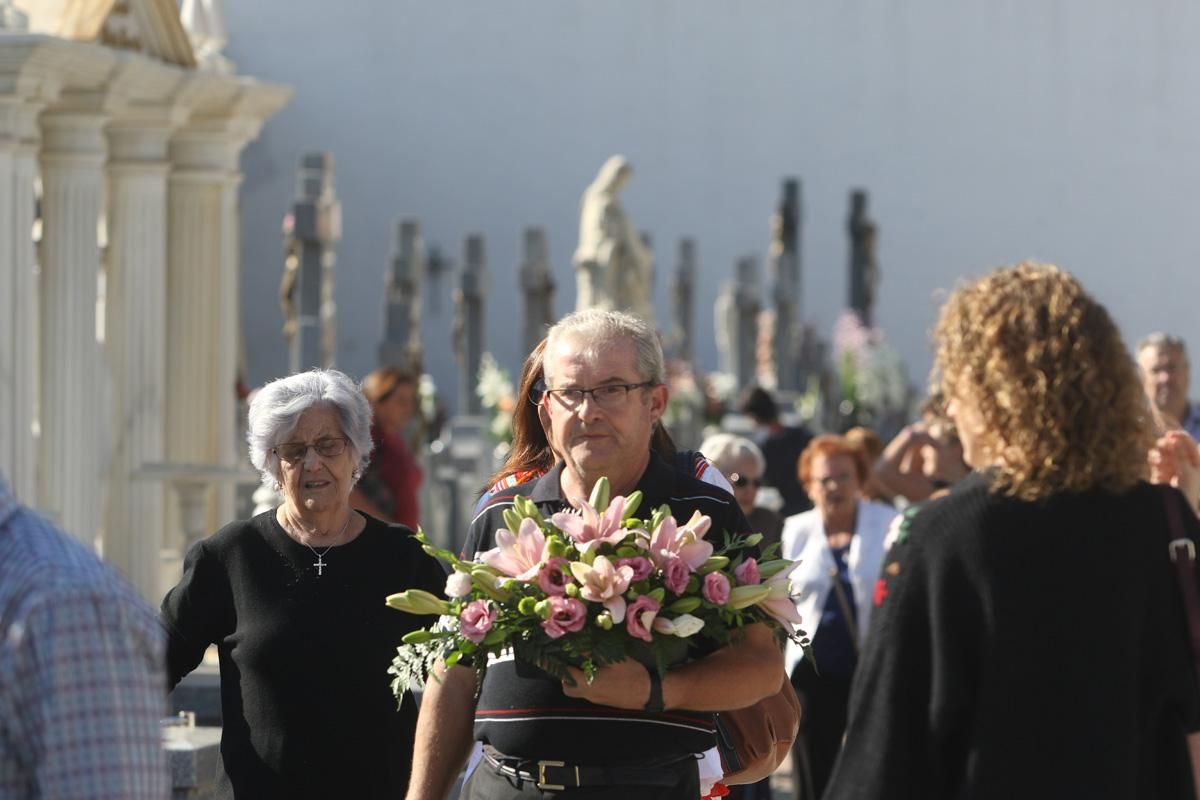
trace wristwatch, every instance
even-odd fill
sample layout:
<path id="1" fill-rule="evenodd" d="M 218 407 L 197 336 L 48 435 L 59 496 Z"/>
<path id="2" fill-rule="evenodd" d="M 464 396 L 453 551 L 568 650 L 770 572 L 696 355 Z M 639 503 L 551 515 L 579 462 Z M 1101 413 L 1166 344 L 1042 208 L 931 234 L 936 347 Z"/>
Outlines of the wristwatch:
<path id="1" fill-rule="evenodd" d="M 662 680 L 654 667 L 648 667 L 647 669 L 650 680 L 650 688 L 649 697 L 644 707 L 644 710 L 651 713 L 661 713 L 664 709 Z"/>

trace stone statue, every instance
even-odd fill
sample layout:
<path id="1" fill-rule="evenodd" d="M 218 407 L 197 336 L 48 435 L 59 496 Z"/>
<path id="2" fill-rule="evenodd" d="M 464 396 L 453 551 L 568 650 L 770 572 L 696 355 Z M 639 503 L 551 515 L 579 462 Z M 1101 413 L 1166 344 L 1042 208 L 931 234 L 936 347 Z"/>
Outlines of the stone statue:
<path id="1" fill-rule="evenodd" d="M 867 215 L 867 193 L 862 190 L 854 190 L 851 195 L 851 212 L 846 225 L 850 240 L 849 281 L 849 307 L 856 312 L 864 325 L 870 327 L 874 325 L 873 312 L 880 277 L 876 257 L 877 228 Z"/>
<path id="2" fill-rule="evenodd" d="M 632 167 L 624 157 L 618 155 L 608 159 L 593 182 L 584 193 L 581 204 L 579 244 L 574 256 L 577 282 L 577 309 L 593 307 L 626 310 L 652 322 L 651 297 L 652 258 L 636 227 L 618 202 L 618 195 L 632 174 Z"/>
<path id="3" fill-rule="evenodd" d="M 223 74 L 233 74 L 234 64 L 222 53 L 229 39 L 224 19 L 223 0 L 183 0 L 180 12 L 181 22 L 192 44 L 197 63 L 202 69 Z"/>

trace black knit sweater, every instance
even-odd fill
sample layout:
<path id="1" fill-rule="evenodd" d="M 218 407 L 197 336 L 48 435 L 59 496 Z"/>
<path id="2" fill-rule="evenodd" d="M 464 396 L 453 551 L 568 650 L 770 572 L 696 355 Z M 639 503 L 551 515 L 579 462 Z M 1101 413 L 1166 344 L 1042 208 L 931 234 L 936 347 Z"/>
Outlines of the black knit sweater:
<path id="1" fill-rule="evenodd" d="M 210 642 L 219 648 L 223 721 L 219 796 L 226 798 L 402 798 L 411 766 L 416 711 L 410 695 L 398 711 L 386 671 L 403 634 L 431 623 L 432 617 L 414 617 L 388 608 L 383 601 L 388 594 L 412 587 L 442 593 L 446 575 L 402 526 L 390 526 L 371 518 L 356 540 L 323 553 L 323 575 L 317 575 L 315 554 L 286 535 L 271 510 L 248 521 L 234 523 L 195 545 L 187 555 L 183 579 L 165 598 L 161 612 L 168 631 L 168 667 L 171 686 L 197 666 Z"/>
<path id="2" fill-rule="evenodd" d="M 1180 597 L 1168 556 L 1164 497 L 1184 505 L 1182 496 L 1143 484 L 1118 497 L 1101 491 L 1059 495 L 1035 504 L 989 494 L 983 479 L 974 475 L 948 496 L 914 515 L 908 533 L 891 551 L 875 599 L 880 606 L 856 674 L 846 743 L 825 798 L 831 800 L 894 798 L 1054 798 L 1191 798 L 1184 732 L 1196 728 L 1200 699 L 1189 653 Z M 1194 516 L 1183 509 L 1192 538 L 1200 532 Z"/>

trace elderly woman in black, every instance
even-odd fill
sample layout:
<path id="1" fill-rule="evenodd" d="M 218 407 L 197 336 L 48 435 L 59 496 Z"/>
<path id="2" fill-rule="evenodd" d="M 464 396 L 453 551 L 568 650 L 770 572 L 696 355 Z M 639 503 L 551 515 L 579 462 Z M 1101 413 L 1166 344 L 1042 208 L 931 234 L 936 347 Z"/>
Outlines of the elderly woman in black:
<path id="1" fill-rule="evenodd" d="M 249 410 L 250 460 L 283 495 L 283 504 L 250 520 L 235 522 L 195 545 L 187 555 L 182 581 L 163 600 L 162 615 L 168 631 L 168 666 L 171 686 L 199 664 L 209 644 L 218 646 L 223 720 L 220 798 L 393 798 L 402 796 L 408 780 L 416 715 L 411 696 L 398 709 L 385 673 L 402 635 L 428 622 L 385 607 L 385 596 L 414 586 L 441 593 L 445 574 L 402 526 L 388 525 L 350 508 L 348 498 L 371 453 L 370 408 L 358 387 L 340 372 L 315 370 L 271 382 L 258 392 Z"/>
<path id="2" fill-rule="evenodd" d="M 1068 274 L 1048 265 L 1022 264 L 963 285 L 949 299 L 938 322 L 936 368 L 972 474 L 907 520 L 888 556 L 875 597 L 874 624 L 854 680 L 847 738 L 825 798 L 1139 798 L 1190 798 L 1193 787 L 1184 735 L 1200 723 L 1200 695 L 1190 657 L 1180 594 L 1168 552 L 1168 514 L 1177 514 L 1193 541 L 1200 533 L 1195 516 L 1179 491 L 1145 483 L 1146 455 L 1153 441 L 1150 413 L 1133 362 L 1110 315 Z"/>

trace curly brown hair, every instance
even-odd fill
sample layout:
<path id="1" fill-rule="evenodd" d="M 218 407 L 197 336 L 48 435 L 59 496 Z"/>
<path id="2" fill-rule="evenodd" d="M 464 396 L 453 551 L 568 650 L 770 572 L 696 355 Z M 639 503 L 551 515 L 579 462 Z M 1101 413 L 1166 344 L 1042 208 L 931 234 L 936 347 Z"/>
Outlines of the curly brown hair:
<path id="1" fill-rule="evenodd" d="M 1052 265 L 1025 262 L 1001 269 L 957 288 L 944 305 L 936 329 L 937 351 L 934 376 L 946 397 L 975 404 L 985 424 L 979 443 L 989 457 L 989 480 L 992 491 L 1033 501 L 1060 492 L 1098 487 L 1119 493 L 1146 476 L 1146 455 L 1154 440 L 1150 412 L 1134 362 L 1106 308 L 1088 295 L 1074 277 Z"/>

